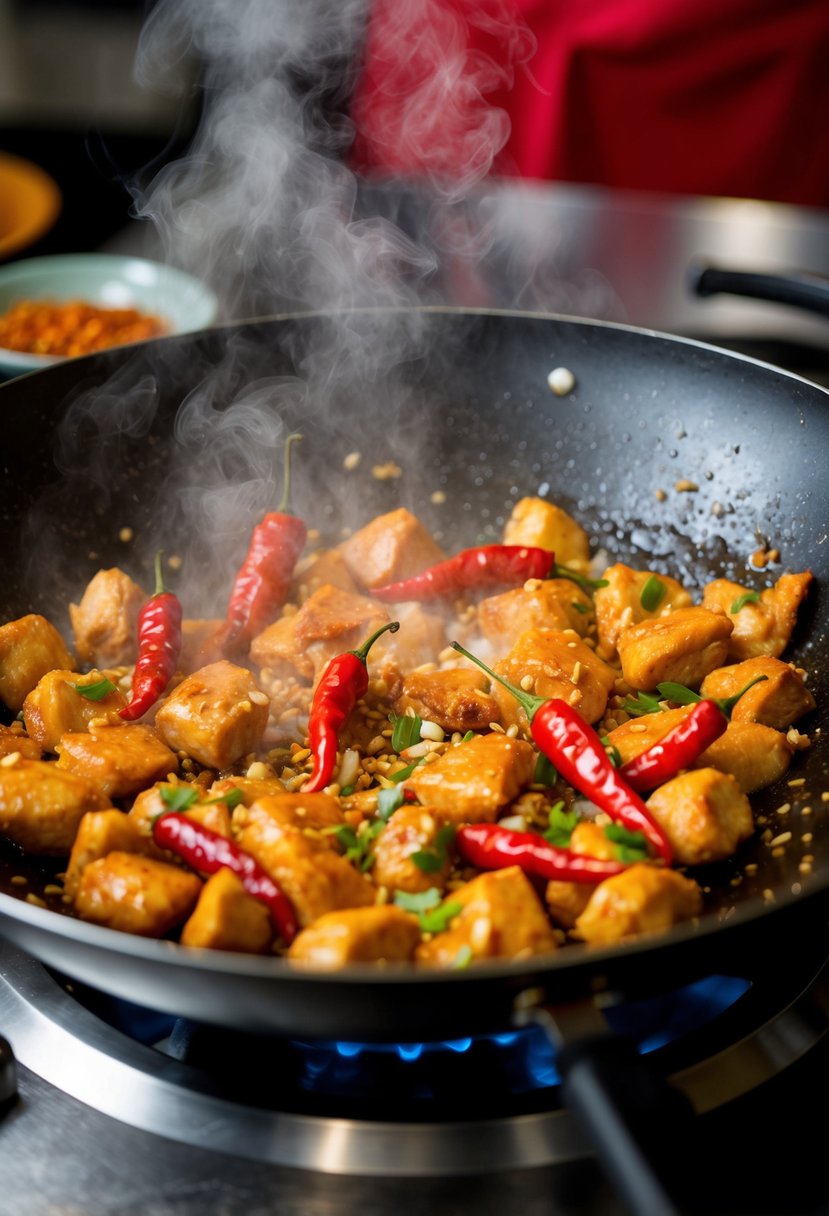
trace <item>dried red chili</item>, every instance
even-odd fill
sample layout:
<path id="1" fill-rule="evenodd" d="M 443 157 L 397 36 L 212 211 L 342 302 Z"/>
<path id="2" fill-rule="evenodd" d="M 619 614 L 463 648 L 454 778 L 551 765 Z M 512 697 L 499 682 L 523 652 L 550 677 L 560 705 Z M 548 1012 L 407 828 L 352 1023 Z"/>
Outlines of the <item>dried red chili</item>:
<path id="1" fill-rule="evenodd" d="M 554 563 L 554 554 L 546 549 L 524 546 L 493 544 L 466 549 L 411 578 L 374 589 L 372 595 L 384 602 L 395 603 L 411 601 L 423 602 L 456 597 L 467 591 L 519 585 L 530 579 L 542 579 L 550 576 Z"/>
<path id="2" fill-rule="evenodd" d="M 311 778 L 302 788 L 303 793 L 319 792 L 329 784 L 335 767 L 339 738 L 339 731 L 359 698 L 366 692 L 368 685 L 367 656 L 372 645 L 384 632 L 397 632 L 400 623 L 393 620 L 379 629 L 359 648 L 334 657 L 326 667 L 314 692 L 309 719 L 309 743 L 315 760 Z"/>
<path id="3" fill-rule="evenodd" d="M 524 708 L 530 721 L 533 738 L 542 752 L 552 761 L 561 776 L 571 785 L 582 792 L 613 819 L 629 829 L 642 832 L 649 844 L 662 858 L 667 866 L 672 862 L 672 849 L 663 829 L 651 816 L 644 803 L 619 774 L 612 764 L 598 735 L 566 701 L 557 698 L 546 700 L 526 693 L 501 677 L 456 642 L 451 645 L 510 691 Z"/>
<path id="4" fill-rule="evenodd" d="M 715 701 L 705 699 L 696 703 L 686 717 L 659 740 L 645 751 L 619 768 L 619 775 L 636 791 L 645 791 L 653 789 L 677 775 L 680 771 L 691 766 L 708 747 L 726 731 L 728 719 Z"/>
<path id="5" fill-rule="evenodd" d="M 594 884 L 621 873 L 626 868 L 621 863 L 579 854 L 554 846 L 535 833 L 511 831 L 494 824 L 481 823 L 462 827 L 456 832 L 455 843 L 462 857 L 470 864 L 482 869 L 497 869 L 518 865 L 523 871 L 546 879 Z"/>
<path id="6" fill-rule="evenodd" d="M 181 630 L 182 612 L 181 603 L 176 595 L 165 588 L 161 566 L 161 551 L 156 554 L 155 565 L 156 584 L 155 592 L 143 607 L 138 618 L 138 635 L 139 653 L 133 672 L 131 701 L 118 712 L 123 719 L 133 721 L 143 716 L 155 703 L 164 691 L 175 671 L 181 649 L 182 635 Z"/>
<path id="7" fill-rule="evenodd" d="M 288 898 L 279 886 L 253 857 L 227 838 L 179 812 L 169 812 L 160 814 L 154 821 L 152 832 L 154 842 L 161 848 L 172 851 L 199 873 L 213 874 L 225 868 L 237 875 L 248 894 L 261 901 L 268 907 L 275 929 L 285 944 L 291 944 L 298 931 L 296 916 Z"/>

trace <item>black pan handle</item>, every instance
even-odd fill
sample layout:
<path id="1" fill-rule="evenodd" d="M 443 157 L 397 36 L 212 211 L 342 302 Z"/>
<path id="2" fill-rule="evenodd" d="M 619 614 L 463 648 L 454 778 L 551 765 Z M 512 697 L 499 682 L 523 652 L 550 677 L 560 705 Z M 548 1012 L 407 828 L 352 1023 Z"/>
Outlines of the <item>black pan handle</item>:
<path id="1" fill-rule="evenodd" d="M 818 275 L 803 273 L 787 275 L 733 270 L 694 262 L 688 270 L 688 280 L 691 291 L 702 298 L 720 293 L 725 293 L 796 306 L 810 311 L 829 316 L 829 279 Z"/>
<path id="2" fill-rule="evenodd" d="M 15 1058 L 10 1045 L 6 1039 L 0 1036 L 0 1118 L 13 1104 L 17 1095 L 16 1070 Z"/>

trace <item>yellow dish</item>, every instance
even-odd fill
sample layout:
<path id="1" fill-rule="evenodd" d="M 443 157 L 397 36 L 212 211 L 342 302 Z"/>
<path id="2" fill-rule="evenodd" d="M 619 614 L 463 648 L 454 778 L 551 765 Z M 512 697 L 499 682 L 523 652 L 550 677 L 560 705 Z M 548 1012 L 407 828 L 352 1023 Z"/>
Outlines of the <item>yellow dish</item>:
<path id="1" fill-rule="evenodd" d="M 21 158 L 0 152 L 0 260 L 32 244 L 52 226 L 60 212 L 62 200 L 60 192 L 53 179 L 37 166 Z"/>

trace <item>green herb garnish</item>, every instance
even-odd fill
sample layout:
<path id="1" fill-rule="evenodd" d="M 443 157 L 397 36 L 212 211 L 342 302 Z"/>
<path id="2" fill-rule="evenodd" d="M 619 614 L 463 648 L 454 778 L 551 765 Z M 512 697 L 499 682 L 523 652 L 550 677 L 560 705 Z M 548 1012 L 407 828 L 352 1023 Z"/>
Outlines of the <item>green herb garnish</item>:
<path id="1" fill-rule="evenodd" d="M 87 684 L 74 684 L 70 686 L 80 695 L 89 701 L 97 702 L 101 700 L 110 693 L 116 691 L 116 687 L 114 683 L 107 678 L 102 678 L 101 680 Z"/>
<path id="2" fill-rule="evenodd" d="M 398 753 L 420 741 L 422 721 L 418 715 L 406 715 L 398 716 L 390 715 L 390 719 L 393 723 L 393 732 L 391 741 L 393 750 Z"/>
<path id="3" fill-rule="evenodd" d="M 364 822 L 358 832 L 348 825 L 340 825 L 332 828 L 322 829 L 324 833 L 333 835 L 344 851 L 345 859 L 353 864 L 362 872 L 366 872 L 374 863 L 375 857 L 373 849 L 374 841 L 385 826 L 384 820 L 379 819 L 371 823 Z"/>
<path id="4" fill-rule="evenodd" d="M 427 873 L 433 873 L 443 868 L 447 861 L 447 848 L 454 840 L 456 833 L 455 825 L 447 825 L 440 829 L 436 835 L 434 843 L 434 847 L 422 849 L 410 855 L 410 859 L 418 868 Z"/>
<path id="5" fill-rule="evenodd" d="M 558 773 L 554 766 L 547 756 L 540 752 L 536 761 L 532 782 L 533 784 L 547 786 L 551 786 L 555 784 L 558 778 Z"/>
<path id="6" fill-rule="evenodd" d="M 614 768 L 618 768 L 622 767 L 622 757 L 618 748 L 610 741 L 608 736 L 603 736 L 600 741 L 604 747 L 610 761 Z"/>
<path id="7" fill-rule="evenodd" d="M 729 609 L 729 614 L 737 614 L 747 603 L 757 603 L 761 597 L 757 591 L 750 590 L 745 592 L 733 601 Z"/>
<path id="8" fill-rule="evenodd" d="M 198 791 L 189 786 L 179 786 L 173 787 L 165 786 L 160 789 L 160 798 L 168 811 L 179 812 L 185 811 L 199 801 Z"/>
<path id="9" fill-rule="evenodd" d="M 589 606 L 576 601 L 571 601 L 571 608 L 578 612 L 580 615 L 589 614 L 591 610 Z"/>
<path id="10" fill-rule="evenodd" d="M 244 797 L 243 792 L 237 787 L 233 787 L 224 793 L 208 800 L 203 804 L 210 805 L 220 803 L 224 803 L 231 810 L 241 803 Z"/>
<path id="11" fill-rule="evenodd" d="M 669 700 L 681 705 L 695 704 L 703 699 L 699 694 L 686 686 L 678 683 L 668 681 L 656 685 L 662 699 Z"/>
<path id="12" fill-rule="evenodd" d="M 558 848 L 568 848 L 572 833 L 578 822 L 579 817 L 576 811 L 565 812 L 565 802 L 561 799 L 550 808 L 548 820 L 548 828 L 543 834 L 544 839 L 549 843 Z"/>
<path id="13" fill-rule="evenodd" d="M 475 737 L 475 732 L 469 729 L 465 734 L 460 742 L 463 743 L 468 742 Z"/>
<path id="14" fill-rule="evenodd" d="M 604 579 L 599 579 L 595 580 L 554 561 L 550 576 L 552 578 L 561 578 L 568 579 L 573 582 L 587 592 L 594 591 L 603 587 L 608 586 L 608 580 Z"/>
<path id="15" fill-rule="evenodd" d="M 392 774 L 387 776 L 387 780 L 395 784 L 402 782 L 408 779 L 417 767 L 424 762 L 424 758 L 422 757 L 415 762 L 399 770 Z"/>
<path id="16" fill-rule="evenodd" d="M 377 798 L 377 815 L 383 822 L 387 822 L 390 817 L 404 802 L 404 793 L 402 789 L 398 787 L 393 789 L 385 788 L 379 791 Z"/>
<path id="17" fill-rule="evenodd" d="M 340 797 L 348 797 L 354 793 L 354 785 L 349 785 L 344 787 L 340 791 Z"/>
<path id="18" fill-rule="evenodd" d="M 640 692 L 633 698 L 629 697 L 624 699 L 621 706 L 630 717 L 637 717 L 660 711 L 661 707 L 660 702 L 660 698 L 644 692 Z"/>
<path id="19" fill-rule="evenodd" d="M 453 964 L 453 969 L 464 969 L 468 967 L 472 959 L 472 951 L 470 946 L 467 944 L 462 946 L 458 951 Z"/>
<path id="20" fill-rule="evenodd" d="M 643 609 L 648 612 L 654 612 L 667 593 L 667 587 L 658 577 L 652 574 L 648 578 L 643 586 L 640 596 L 640 604 Z"/>
<path id="21" fill-rule="evenodd" d="M 631 831 L 617 824 L 609 824 L 604 829 L 605 837 L 615 845 L 618 860 L 628 864 L 647 860 L 649 856 L 646 839 L 640 831 Z"/>
<path id="22" fill-rule="evenodd" d="M 430 888 L 423 892 L 412 894 L 401 891 L 395 892 L 394 904 L 406 911 L 417 914 L 422 932 L 434 933 L 444 931 L 452 920 L 462 912 L 462 905 L 457 902 L 442 903 L 440 891 L 436 888 Z"/>

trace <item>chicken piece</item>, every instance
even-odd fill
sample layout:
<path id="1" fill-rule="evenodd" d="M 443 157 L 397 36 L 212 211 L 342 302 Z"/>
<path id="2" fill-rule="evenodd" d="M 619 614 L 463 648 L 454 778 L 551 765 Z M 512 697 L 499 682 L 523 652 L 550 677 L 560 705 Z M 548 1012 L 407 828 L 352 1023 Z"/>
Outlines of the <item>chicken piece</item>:
<path id="1" fill-rule="evenodd" d="M 202 787 L 195 784 L 160 782 L 138 794 L 128 814 L 144 842 L 151 840 L 154 820 L 160 815 L 173 809 L 163 796 L 163 791 L 169 791 L 174 794 L 191 792 L 197 794 L 199 800 L 193 802 L 184 808 L 182 813 L 210 830 L 229 839 L 231 835 L 231 811 L 224 801 L 211 801 L 215 795 L 205 793 Z M 173 855 L 165 851 L 158 852 L 169 860 Z M 156 848 L 152 844 L 150 854 Z"/>
<path id="2" fill-rule="evenodd" d="M 16 713 L 22 708 L 24 700 L 46 673 L 55 668 L 72 670 L 75 664 L 56 628 L 41 615 L 30 614 L 0 626 L 0 697 L 7 707 Z"/>
<path id="3" fill-rule="evenodd" d="M 23 719 L 28 733 L 46 752 L 56 752 L 58 742 L 63 734 L 83 732 L 88 729 L 90 722 L 95 721 L 116 725 L 120 723 L 119 710 L 126 705 L 126 697 L 116 688 L 97 699 L 90 699 L 78 690 L 98 684 L 107 677 L 100 671 L 94 670 L 85 675 L 61 669 L 55 669 L 45 674 L 25 699 L 22 707 Z"/>
<path id="4" fill-rule="evenodd" d="M 289 958 L 323 968 L 336 969 L 351 963 L 364 963 L 402 961 L 411 960 L 421 937 L 418 920 L 393 904 L 372 907 L 352 908 L 324 914 L 296 937 L 288 952 Z"/>
<path id="5" fill-rule="evenodd" d="M 556 880 L 550 880 L 545 888 L 545 901 L 552 920 L 565 929 L 572 929 L 576 921 L 585 909 L 598 884 Z M 575 854 L 590 856 L 603 860 L 617 860 L 617 848 L 606 836 L 603 828 L 594 822 L 585 820 L 578 823 L 572 833 L 568 847 Z"/>
<path id="6" fill-rule="evenodd" d="M 411 708 L 421 719 L 433 721 L 447 731 L 481 730 L 500 720 L 500 708 L 497 701 L 485 691 L 490 683 L 488 677 L 481 671 L 462 668 L 454 668 L 425 672 L 413 672 L 405 678 L 399 693 L 394 702 L 395 711 L 401 715 Z"/>
<path id="7" fill-rule="evenodd" d="M 325 841 L 305 834 L 299 829 L 278 823 L 262 812 L 251 816 L 249 820 L 239 836 L 239 846 L 252 855 L 282 889 L 292 904 L 301 928 L 309 925 L 321 915 L 342 908 L 372 905 L 375 900 L 375 890 L 371 883 Z"/>
<path id="8" fill-rule="evenodd" d="M 692 712 L 693 705 L 686 705 L 674 709 L 658 711 L 633 718 L 610 731 L 606 737 L 607 743 L 615 748 L 621 757 L 621 763 L 625 764 L 653 746 Z"/>
<path id="9" fill-rule="evenodd" d="M 218 780 L 212 783 L 207 792 L 207 798 L 217 798 L 233 790 L 239 790 L 241 794 L 241 805 L 249 806 L 259 799 L 273 795 L 281 795 L 285 793 L 285 788 L 282 782 L 276 777 L 255 778 L 234 776 Z"/>
<path id="10" fill-rule="evenodd" d="M 260 954 L 268 951 L 273 935 L 269 911 L 264 903 L 248 894 L 239 878 L 230 869 L 224 868 L 212 875 L 201 889 L 196 907 L 183 927 L 180 940 L 186 946 Z"/>
<path id="11" fill-rule="evenodd" d="M 544 698 L 560 698 L 568 702 L 589 723 L 597 721 L 604 713 L 609 695 L 615 685 L 616 673 L 585 644 L 575 632 L 535 628 L 522 634 L 505 658 L 494 664 L 494 670 L 509 681 L 534 695 Z M 501 720 L 507 726 L 513 724 L 526 725 L 526 714 L 512 694 L 500 685 L 494 685 L 491 691 L 501 708 Z"/>
<path id="12" fill-rule="evenodd" d="M 446 555 L 416 516 L 403 507 L 389 513 L 376 517 L 354 534 L 339 547 L 350 574 L 361 588 L 371 589 L 409 578 L 445 559 Z"/>
<path id="13" fill-rule="evenodd" d="M 220 660 L 186 677 L 166 699 L 156 714 L 155 725 L 162 739 L 173 749 L 184 751 L 205 766 L 223 770 L 248 753 L 255 752 L 261 743 L 268 719 L 270 699 L 257 685 L 251 673 L 245 668 Z"/>
<path id="14" fill-rule="evenodd" d="M 660 786 L 646 801 L 652 816 L 665 832 L 672 847 L 675 862 L 679 865 L 695 865 L 722 860 L 732 855 L 740 843 L 752 835 L 754 828 L 751 807 L 734 776 L 713 768 L 703 767 L 683 773 Z"/>
<path id="15" fill-rule="evenodd" d="M 417 948 L 416 962 L 451 968 L 466 956 L 470 961 L 492 958 L 523 958 L 551 952 L 557 948 L 557 940 L 531 882 L 517 866 L 482 874 L 459 889 L 451 892 L 443 907 L 450 903 L 459 905 L 460 910 L 446 931 L 436 934 Z"/>
<path id="16" fill-rule="evenodd" d="M 749 591 L 745 587 L 725 579 L 717 579 L 705 586 L 703 596 L 703 607 L 724 613 L 734 626 L 729 642 L 728 659 L 736 662 L 764 655 L 779 657 L 788 644 L 795 626 L 799 606 L 806 595 L 813 578 L 810 570 L 795 574 L 783 574 L 773 587 L 761 592 L 757 602 L 745 602 L 736 613 L 729 610 Z"/>
<path id="17" fill-rule="evenodd" d="M 603 946 L 640 934 L 665 932 L 680 921 L 699 915 L 702 908 L 702 893 L 697 883 L 674 870 L 641 863 L 632 866 L 620 874 L 604 881 L 595 889 L 586 908 L 576 922 L 575 935 L 592 945 Z"/>
<path id="18" fill-rule="evenodd" d="M 63 735 L 57 747 L 59 768 L 68 770 L 93 782 L 111 798 L 120 798 L 132 794 L 167 775 L 178 767 L 177 756 L 160 740 L 154 728 L 141 724 L 117 725 L 91 724 L 88 732 L 70 732 Z"/>
<path id="19" fill-rule="evenodd" d="M 182 621 L 182 644 L 177 666 L 179 672 L 189 674 L 211 663 L 216 662 L 223 658 L 219 633 L 224 621 L 217 618 L 189 618 Z"/>
<path id="20" fill-rule="evenodd" d="M 624 678 L 633 688 L 648 691 L 655 689 L 659 683 L 666 681 L 678 682 L 696 689 L 707 674 L 724 663 L 728 650 L 728 640 L 733 627 L 727 617 L 700 607 L 679 608 L 666 616 L 643 621 L 625 630 L 618 639 L 618 651 Z"/>
<path id="21" fill-rule="evenodd" d="M 724 734 L 702 753 L 697 762 L 699 767 L 711 767 L 733 775 L 743 793 L 751 793 L 773 783 L 787 771 L 794 749 L 786 735 L 758 723 L 730 721 Z"/>
<path id="22" fill-rule="evenodd" d="M 104 792 L 96 783 L 61 769 L 54 763 L 20 758 L 13 763 L 0 764 L 0 833 L 29 853 L 60 856 L 69 854 L 80 823 L 86 812 L 110 807 L 110 802 Z"/>
<path id="23" fill-rule="evenodd" d="M 69 604 L 69 613 L 78 657 L 81 664 L 99 667 L 115 667 L 134 663 L 137 656 L 137 622 L 140 611 L 148 597 L 146 592 L 118 567 L 98 571 L 88 584 L 78 605 Z M 65 667 L 71 664 L 52 664 Z"/>
<path id="24" fill-rule="evenodd" d="M 584 529 L 563 510 L 554 504 L 538 497 L 525 497 L 516 503 L 504 528 L 503 543 L 510 545 L 523 545 L 547 549 L 554 553 L 557 562 L 583 570 L 589 562 L 589 539 Z"/>
<path id="25" fill-rule="evenodd" d="M 438 869 L 426 871 L 412 861 L 412 855 L 421 851 L 427 851 L 438 857 L 438 835 L 447 825 L 447 821 L 430 808 L 418 806 L 401 806 L 389 819 L 385 828 L 377 837 L 374 847 L 375 861 L 371 871 L 374 883 L 391 891 L 400 890 L 410 893 L 417 893 L 436 887 L 442 890 L 450 872 L 452 861 L 452 850 L 444 847 L 444 862 Z"/>
<path id="26" fill-rule="evenodd" d="M 80 876 L 74 905 L 80 919 L 136 935 L 155 938 L 163 936 L 185 920 L 196 905 L 202 886 L 201 878 L 167 863 L 130 853 L 114 851 L 84 867 Z"/>
<path id="27" fill-rule="evenodd" d="M 297 613 L 292 613 L 276 620 L 252 640 L 250 651 L 250 659 L 261 669 L 267 669 L 273 677 L 284 680 L 296 679 L 303 683 L 310 683 L 314 676 L 314 663 L 304 652 L 296 632 Z"/>
<path id="28" fill-rule="evenodd" d="M 400 622 L 400 628 L 396 633 L 389 632 L 378 638 L 370 653 L 371 677 L 385 679 L 389 687 L 394 687 L 401 679 L 401 673 L 407 673 L 427 663 L 434 663 L 435 657 L 446 647 L 446 632 L 445 619 L 438 613 L 428 611 L 418 603 L 409 603 L 394 606 L 394 618 Z"/>
<path id="29" fill-rule="evenodd" d="M 801 717 L 816 708 L 815 700 L 804 681 L 804 672 L 772 656 L 761 656 L 711 672 L 702 683 L 700 691 L 703 696 L 718 699 L 726 699 L 736 695 L 758 676 L 765 676 L 763 680 L 749 688 L 740 698 L 731 710 L 731 720 L 735 722 L 757 722 L 783 732 Z"/>
<path id="30" fill-rule="evenodd" d="M 535 751 L 528 742 L 497 733 L 477 736 L 450 748 L 435 761 L 418 766 L 405 782 L 405 789 L 413 792 L 422 804 L 431 808 L 451 823 L 494 822 L 500 809 L 510 803 L 532 779 L 536 761 Z"/>
<path id="31" fill-rule="evenodd" d="M 342 553 L 336 549 L 329 549 L 308 555 L 297 564 L 294 579 L 296 586 L 295 602 L 302 603 L 323 585 L 330 585 L 352 594 L 359 594 L 359 589 L 349 571 Z"/>
<path id="32" fill-rule="evenodd" d="M 284 792 L 256 798 L 249 806 L 240 805 L 234 813 L 233 824 L 238 830 L 261 815 L 278 824 L 299 829 L 309 833 L 323 833 L 325 829 L 339 826 L 344 823 L 343 812 L 336 798 L 322 792 L 306 794 Z"/>
<path id="33" fill-rule="evenodd" d="M 36 742 L 25 734 L 19 723 L 15 723 L 10 726 L 0 725 L 0 758 L 16 753 L 26 759 L 37 760 L 41 758 L 41 748 Z"/>
<path id="34" fill-rule="evenodd" d="M 571 629 L 581 636 L 587 636 L 595 620 L 593 604 L 589 596 L 571 580 L 565 579 L 528 580 L 524 586 L 482 600 L 478 606 L 478 624 L 483 635 L 490 643 L 497 654 L 502 654 L 516 643 L 520 635 L 533 628 L 565 630 Z"/>
<path id="35" fill-rule="evenodd" d="M 662 617 L 674 611 L 691 605 L 691 596 L 677 580 L 661 574 L 656 575 L 649 571 L 637 571 L 622 563 L 616 563 L 605 570 L 601 576 L 609 585 L 596 589 L 594 600 L 599 639 L 599 654 L 611 661 L 616 654 L 618 640 L 622 633 L 632 625 Z M 641 600 L 644 588 L 650 578 L 657 578 L 664 589 L 655 607 L 651 611 L 643 607 Z"/>
<path id="36" fill-rule="evenodd" d="M 74 900 L 81 874 L 86 865 L 113 852 L 134 853 L 145 855 L 158 854 L 151 842 L 140 831 L 134 819 L 120 810 L 89 811 L 81 819 L 66 869 L 64 884 L 64 893 Z"/>

